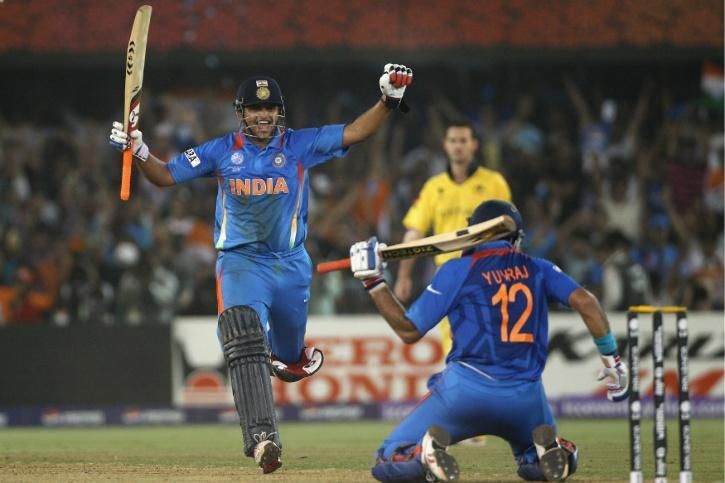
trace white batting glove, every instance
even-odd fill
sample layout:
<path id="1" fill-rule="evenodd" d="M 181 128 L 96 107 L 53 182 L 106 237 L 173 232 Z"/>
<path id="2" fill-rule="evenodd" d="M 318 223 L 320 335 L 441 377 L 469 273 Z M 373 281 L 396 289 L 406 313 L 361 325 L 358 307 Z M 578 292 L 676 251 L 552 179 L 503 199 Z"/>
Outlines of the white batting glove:
<path id="1" fill-rule="evenodd" d="M 360 279 L 367 290 L 371 289 L 384 281 L 382 273 L 385 265 L 380 256 L 380 249 L 386 247 L 386 244 L 378 242 L 376 237 L 371 237 L 369 240 L 356 243 L 351 246 L 350 250 L 351 270 L 355 278 Z"/>
<path id="2" fill-rule="evenodd" d="M 608 356 L 600 356 L 605 367 L 599 371 L 597 381 L 606 381 L 607 387 L 607 396 L 610 401 L 619 402 L 628 398 L 629 392 L 629 376 L 627 366 L 621 360 L 620 356 L 616 353 Z"/>
<path id="3" fill-rule="evenodd" d="M 133 140 L 133 156 L 138 158 L 144 162 L 146 162 L 150 153 L 148 147 L 143 141 L 142 132 L 139 130 L 135 130 L 131 132 L 130 139 L 127 133 L 123 131 L 123 125 L 119 122 L 113 122 L 111 133 L 109 139 L 109 143 L 115 148 L 120 151 L 124 151 L 129 148 L 131 144 L 131 140 Z"/>
<path id="4" fill-rule="evenodd" d="M 406 113 L 408 107 L 401 103 L 407 86 L 411 84 L 413 80 L 413 71 L 404 65 L 387 63 L 384 68 L 383 73 L 379 80 L 379 85 L 385 105 L 393 109 L 400 107 Z"/>

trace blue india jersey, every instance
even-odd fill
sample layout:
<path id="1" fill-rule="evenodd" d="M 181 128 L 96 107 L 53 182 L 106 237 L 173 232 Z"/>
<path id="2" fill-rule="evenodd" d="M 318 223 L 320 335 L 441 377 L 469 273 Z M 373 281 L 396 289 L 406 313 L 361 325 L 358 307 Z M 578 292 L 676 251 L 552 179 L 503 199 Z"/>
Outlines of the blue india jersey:
<path id="1" fill-rule="evenodd" d="M 309 169 L 332 158 L 345 156 L 348 150 L 342 146 L 344 125 L 332 125 L 323 127 L 295 130 L 285 129 L 265 147 L 260 148 L 237 131 L 212 140 L 184 152 L 169 161 L 168 167 L 173 178 L 178 183 L 201 177 L 216 177 L 218 185 L 215 216 L 214 242 L 217 249 L 226 250 L 241 246 L 262 253 L 286 253 L 303 244 L 307 234 Z"/>
<path id="2" fill-rule="evenodd" d="M 568 305 L 569 296 L 579 285 L 555 265 L 544 259 L 532 257 L 514 249 L 509 242 L 497 241 L 479 246 L 473 254 L 449 261 L 440 267 L 431 283 L 405 314 L 421 334 L 425 334 L 445 316 L 449 319 L 453 337 L 453 345 L 446 362 L 463 362 L 497 380 L 512 379 L 537 380 L 543 371 L 547 355 L 548 337 L 548 302 L 553 301 Z"/>

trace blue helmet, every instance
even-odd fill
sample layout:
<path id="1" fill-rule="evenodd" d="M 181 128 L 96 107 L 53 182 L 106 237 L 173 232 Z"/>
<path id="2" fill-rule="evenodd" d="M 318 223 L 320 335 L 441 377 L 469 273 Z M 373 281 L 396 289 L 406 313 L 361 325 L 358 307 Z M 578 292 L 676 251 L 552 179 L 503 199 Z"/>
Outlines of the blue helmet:
<path id="1" fill-rule="evenodd" d="M 515 232 L 505 239 L 510 241 L 515 245 L 521 241 L 524 236 L 522 215 L 514 204 L 501 200 L 490 200 L 482 203 L 477 207 L 472 215 L 468 220 L 469 226 L 476 224 L 504 215 L 510 216 L 514 222 L 516 226 Z"/>

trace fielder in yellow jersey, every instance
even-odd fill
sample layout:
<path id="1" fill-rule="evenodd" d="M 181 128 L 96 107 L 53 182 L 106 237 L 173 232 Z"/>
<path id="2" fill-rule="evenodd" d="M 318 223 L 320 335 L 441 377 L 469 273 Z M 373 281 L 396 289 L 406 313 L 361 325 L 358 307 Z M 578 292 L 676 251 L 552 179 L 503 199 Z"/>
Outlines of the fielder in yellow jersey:
<path id="1" fill-rule="evenodd" d="M 404 218 L 403 225 L 409 230 L 415 230 L 420 233 L 426 233 L 438 234 L 452 231 L 467 226 L 468 219 L 479 204 L 490 199 L 497 199 L 510 201 L 511 196 L 508 184 L 500 173 L 480 166 L 470 165 L 468 177 L 461 183 L 455 183 L 449 171 L 441 173 L 430 178 L 423 187 L 418 198 L 411 207 Z M 434 259 L 436 266 L 440 266 L 449 259 L 459 257 L 461 251 L 437 255 Z"/>
<path id="2" fill-rule="evenodd" d="M 422 238 L 430 232 L 437 234 L 459 229 L 468 226 L 468 220 L 478 205 L 485 201 L 496 199 L 511 202 L 511 192 L 507 182 L 499 172 L 478 166 L 474 159 L 479 146 L 472 125 L 465 120 L 448 124 L 443 142 L 443 147 L 448 159 L 449 165 L 446 171 L 430 178 L 424 185 L 419 195 L 404 218 L 403 223 L 407 230 L 403 241 L 410 241 Z M 412 279 L 411 275 L 415 259 L 407 259 L 400 262 L 394 290 L 395 295 L 402 301 L 410 300 L 412 293 Z M 448 354 L 452 346 L 452 336 L 449 322 L 446 317 L 438 326 L 441 334 L 444 353 Z M 435 256 L 435 262 L 438 267 L 449 259 L 460 256 L 461 252 L 454 252 Z M 485 435 L 465 440 L 474 444 L 482 445 L 486 443 Z"/>
<path id="3" fill-rule="evenodd" d="M 410 241 L 421 238 L 430 233 L 438 234 L 468 226 L 468 219 L 478 205 L 484 201 L 495 199 L 511 202 L 511 192 L 508 184 L 500 173 L 477 165 L 474 158 L 479 146 L 472 125 L 465 120 L 448 124 L 443 144 L 449 163 L 447 171 L 431 177 L 424 185 L 418 197 L 404 218 L 403 223 L 407 230 L 403 241 Z M 409 300 L 412 294 L 412 280 L 411 275 L 415 259 L 401 260 L 395 286 L 395 294 L 403 301 Z M 449 324 L 447 320 L 439 325 L 442 334 L 444 352 L 448 353 L 452 344 Z M 461 256 L 459 251 L 435 256 L 435 262 L 438 267 L 449 259 Z"/>

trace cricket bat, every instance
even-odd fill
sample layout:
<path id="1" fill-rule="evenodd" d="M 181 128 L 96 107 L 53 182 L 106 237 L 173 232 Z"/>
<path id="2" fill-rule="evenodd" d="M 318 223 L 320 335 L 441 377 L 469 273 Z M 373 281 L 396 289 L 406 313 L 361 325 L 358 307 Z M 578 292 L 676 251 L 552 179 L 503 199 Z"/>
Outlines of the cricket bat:
<path id="1" fill-rule="evenodd" d="M 138 128 L 140 112 L 140 104 L 147 42 L 152 10 L 152 6 L 144 5 L 139 8 L 136 13 L 128 45 L 125 66 L 124 126 L 124 131 L 129 135 Z M 125 201 L 129 199 L 132 167 L 133 140 L 132 145 L 123 152 L 122 176 L 120 198 Z"/>
<path id="2" fill-rule="evenodd" d="M 408 258 L 434 255 L 466 249 L 484 242 L 496 240 L 509 235 L 516 230 L 516 225 L 512 218 L 507 215 L 503 215 L 465 228 L 383 248 L 380 251 L 381 258 L 386 262 Z M 316 272 L 323 273 L 350 268 L 350 258 L 318 263 Z"/>

